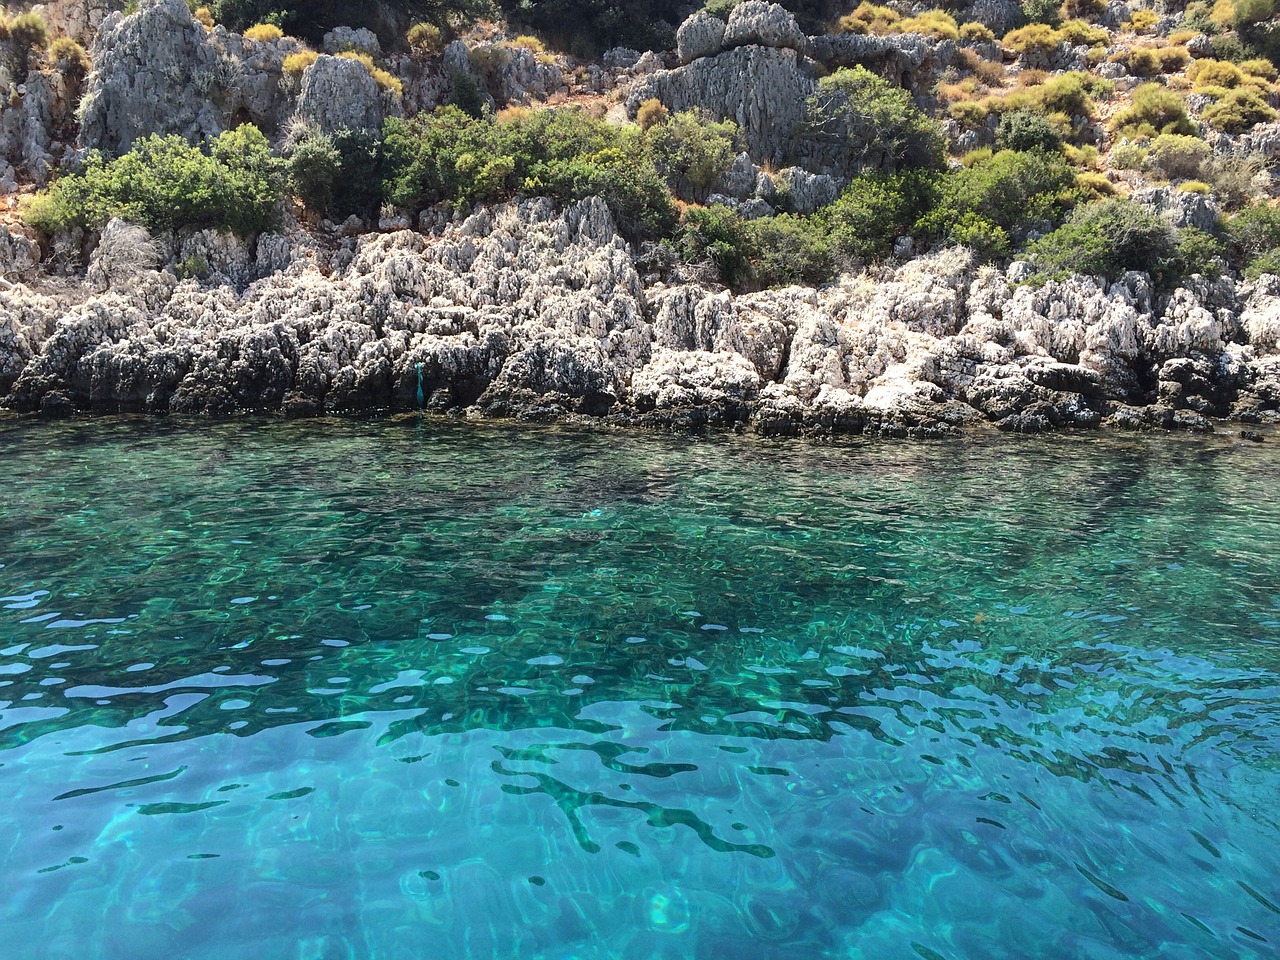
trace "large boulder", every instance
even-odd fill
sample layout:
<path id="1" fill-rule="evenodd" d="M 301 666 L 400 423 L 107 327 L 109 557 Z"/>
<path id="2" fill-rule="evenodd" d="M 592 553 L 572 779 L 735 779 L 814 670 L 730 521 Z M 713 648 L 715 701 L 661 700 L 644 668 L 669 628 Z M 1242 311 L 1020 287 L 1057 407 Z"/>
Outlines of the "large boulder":
<path id="1" fill-rule="evenodd" d="M 734 8 L 730 14 L 725 28 L 723 43 L 726 48 L 739 46 L 754 45 L 792 49 L 804 53 L 806 45 L 806 37 L 799 27 L 793 15 L 782 6 L 757 0 L 746 0 Z"/>
<path id="2" fill-rule="evenodd" d="M 1196 193 L 1180 191 L 1172 187 L 1153 187 L 1135 191 L 1131 196 L 1132 200 L 1146 207 L 1153 212 L 1164 217 L 1176 228 L 1192 227 L 1205 232 L 1211 232 L 1216 229 L 1221 213 L 1220 209 L 1210 197 Z"/>
<path id="3" fill-rule="evenodd" d="M 655 97 L 674 112 L 700 108 L 719 118 L 737 122 L 752 160 L 783 163 L 791 148 L 797 126 L 802 119 L 805 102 L 818 86 L 815 77 L 801 65 L 800 54 L 793 49 L 759 46 L 741 46 L 712 57 L 704 57 L 673 70 L 660 71 L 636 83 L 626 105 L 632 117 L 642 101 Z"/>
<path id="4" fill-rule="evenodd" d="M 216 103 L 235 70 L 210 41 L 204 27 L 196 22 L 184 0 L 143 0 L 138 13 L 127 17 L 115 12 L 104 20 L 92 48 L 93 69 L 89 76 L 81 109 L 81 144 L 115 154 L 127 151 L 135 140 L 152 133 L 177 134 L 195 142 L 221 133 L 225 119 Z"/>
<path id="5" fill-rule="evenodd" d="M 725 23 L 719 19 L 703 12 L 699 12 L 685 20 L 677 30 L 677 52 L 682 65 L 704 57 L 713 56 L 721 51 L 725 35 Z"/>
<path id="6" fill-rule="evenodd" d="M 380 129 L 383 121 L 382 97 L 376 82 L 365 67 L 355 59 L 322 55 L 305 70 L 297 107 L 299 116 L 318 125 L 327 134 L 347 129 L 374 133 Z"/>

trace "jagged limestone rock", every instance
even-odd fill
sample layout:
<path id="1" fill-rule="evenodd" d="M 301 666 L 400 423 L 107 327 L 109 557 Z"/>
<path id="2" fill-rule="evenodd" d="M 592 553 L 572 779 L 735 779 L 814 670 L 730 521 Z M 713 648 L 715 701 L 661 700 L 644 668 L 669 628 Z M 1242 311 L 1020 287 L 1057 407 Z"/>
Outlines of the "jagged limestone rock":
<path id="1" fill-rule="evenodd" d="M 793 15 L 782 6 L 757 0 L 745 0 L 731 10 L 723 36 L 723 46 L 727 48 L 751 45 L 793 49 L 803 54 L 806 48 L 806 37 L 799 27 Z"/>
<path id="2" fill-rule="evenodd" d="M 322 40 L 322 50 L 330 55 L 354 50 L 367 53 L 375 57 L 381 56 L 382 48 L 377 35 L 367 28 L 353 28 L 346 26 L 339 26 L 326 33 Z"/>
<path id="3" fill-rule="evenodd" d="M 694 282 L 646 289 L 603 201 L 590 200 L 560 209 L 545 198 L 484 209 L 438 225 L 438 237 L 405 231 L 352 238 L 331 252 L 297 232 L 265 235 L 254 249 L 206 233 L 185 236 L 168 256 L 197 248 L 217 266 L 202 283 L 135 262 L 103 291 L 70 308 L 14 285 L 0 299 L 0 390 L 16 410 L 62 412 L 77 408 L 225 414 L 254 408 L 303 413 L 416 408 L 420 381 L 424 407 L 528 418 L 594 415 L 629 423 L 689 429 L 747 424 L 764 433 L 872 432 L 932 436 L 983 421 L 1018 432 L 1099 425 L 1207 430 L 1215 417 L 1280 420 L 1280 280 L 1269 276 L 1238 290 L 1232 280 L 1193 278 L 1171 293 L 1159 293 L 1145 274 L 1129 273 L 1114 282 L 1075 276 L 1033 288 L 1018 284 L 1020 265 L 1001 273 L 958 248 L 844 277 L 820 289 L 797 287 L 738 296 Z M 226 274 L 285 266 L 241 291 Z M 100 248 L 94 276 L 118 257 Z"/>
<path id="4" fill-rule="evenodd" d="M 1153 187 L 1135 191 L 1130 198 L 1168 220 L 1172 226 L 1179 228 L 1193 227 L 1205 232 L 1211 232 L 1216 229 L 1221 213 L 1220 209 L 1211 198 L 1197 193 L 1180 191 L 1173 187 Z"/>
<path id="5" fill-rule="evenodd" d="M 324 132 L 332 134 L 345 129 L 374 133 L 380 130 L 383 120 L 382 98 L 377 83 L 361 63 L 353 59 L 322 55 L 307 68 L 303 76 L 297 107 L 298 116 L 319 126 Z"/>
<path id="6" fill-rule="evenodd" d="M 139 12 L 127 18 L 116 12 L 105 19 L 92 47 L 93 70 L 89 75 L 82 107 L 81 144 L 115 154 L 127 151 L 135 140 L 152 133 L 177 134 L 193 141 L 214 137 L 224 129 L 224 118 L 217 104 L 231 80 L 235 68 L 209 40 L 204 27 L 194 20 L 184 0 L 143 0 Z"/>
<path id="7" fill-rule="evenodd" d="M 701 58 L 718 54 L 722 50 L 725 33 L 725 23 L 719 19 L 703 12 L 698 12 L 684 21 L 677 31 L 677 51 L 681 64 L 687 64 Z"/>
<path id="8" fill-rule="evenodd" d="M 743 46 L 694 61 L 675 70 L 661 71 L 636 82 L 628 101 L 628 111 L 633 117 L 641 102 L 655 97 L 673 112 L 701 108 L 717 119 L 731 119 L 738 124 L 751 157 L 757 161 L 782 162 L 790 150 L 795 131 L 802 118 L 805 100 L 818 88 L 814 75 L 801 67 L 800 56 L 795 50 L 758 46 Z"/>

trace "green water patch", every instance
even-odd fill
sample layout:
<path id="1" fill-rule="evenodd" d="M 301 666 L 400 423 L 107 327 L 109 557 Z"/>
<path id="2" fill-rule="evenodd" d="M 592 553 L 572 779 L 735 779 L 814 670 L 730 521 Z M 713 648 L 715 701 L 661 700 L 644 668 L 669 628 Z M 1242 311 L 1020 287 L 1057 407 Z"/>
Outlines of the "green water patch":
<path id="1" fill-rule="evenodd" d="M 0 768 L 10 828 L 0 836 L 0 868 L 9 894 L 0 916 L 16 957 L 389 957 L 527 957 L 1272 957 L 1280 944 L 1280 814 L 1280 496 L 1272 447 L 1204 439 L 1093 436 L 830 446 L 618 436 L 421 421 L 197 424 L 134 420 L 55 424 L 0 419 Z"/>

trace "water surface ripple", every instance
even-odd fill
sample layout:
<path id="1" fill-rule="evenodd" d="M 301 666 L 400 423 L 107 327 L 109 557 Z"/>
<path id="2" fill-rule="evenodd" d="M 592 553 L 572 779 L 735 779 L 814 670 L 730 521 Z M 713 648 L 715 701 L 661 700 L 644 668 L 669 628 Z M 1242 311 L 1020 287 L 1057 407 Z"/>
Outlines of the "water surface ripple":
<path id="1" fill-rule="evenodd" d="M 8 960 L 440 958 L 949 958 L 1269 958 L 1280 955 L 1280 500 L 1280 452 L 1218 439 L 1071 437 L 817 446 L 621 437 L 429 422 L 197 424 L 123 420 L 59 425 L 0 419 L 0 779 L 8 828 L 0 833 L 0 927 Z"/>

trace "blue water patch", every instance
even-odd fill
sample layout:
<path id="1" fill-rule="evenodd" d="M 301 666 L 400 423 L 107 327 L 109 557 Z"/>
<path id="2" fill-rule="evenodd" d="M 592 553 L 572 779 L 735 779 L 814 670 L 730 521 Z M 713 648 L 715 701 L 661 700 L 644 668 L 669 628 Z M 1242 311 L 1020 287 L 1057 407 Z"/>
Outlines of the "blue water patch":
<path id="1" fill-rule="evenodd" d="M 1072 437 L 830 447 L 607 436 L 444 423 L 417 417 L 388 423 L 0 422 L 0 546 L 0 781 L 7 824 L 0 846 L 4 960 L 486 958 L 1098 960 L 1280 956 L 1280 617 L 1280 505 L 1274 448 L 1203 439 Z"/>

